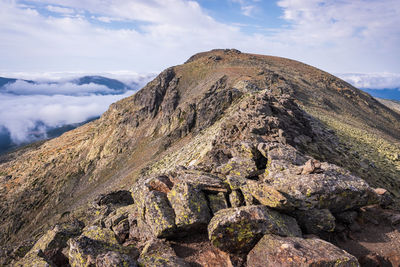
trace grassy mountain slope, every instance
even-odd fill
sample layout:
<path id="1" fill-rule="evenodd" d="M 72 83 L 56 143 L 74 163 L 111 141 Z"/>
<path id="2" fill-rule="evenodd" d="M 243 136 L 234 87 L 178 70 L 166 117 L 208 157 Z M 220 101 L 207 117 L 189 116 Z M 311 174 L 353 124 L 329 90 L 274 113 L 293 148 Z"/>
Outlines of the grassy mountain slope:
<path id="1" fill-rule="evenodd" d="M 293 145 L 316 158 L 342 166 L 364 179 L 372 186 L 387 188 L 394 196 L 399 197 L 400 157 L 400 115 L 377 101 L 369 95 L 353 87 L 347 83 L 327 73 L 299 62 L 282 58 L 241 53 L 235 50 L 215 50 L 195 55 L 184 64 L 167 69 L 137 93 L 112 105 L 100 118 L 32 149 L 27 149 L 3 156 L 0 168 L 0 244 L 8 244 L 29 237 L 36 237 L 55 222 L 68 218 L 71 211 L 90 203 L 99 193 L 122 188 L 129 189 L 140 176 L 166 171 L 177 165 L 201 164 L 207 160 L 206 154 L 213 146 L 213 138 L 223 130 L 223 126 L 231 120 L 228 115 L 239 108 L 242 102 L 252 96 L 251 92 L 269 90 L 277 94 L 286 94 L 295 99 L 299 106 L 311 115 L 314 122 L 330 129 L 329 138 L 337 138 L 333 143 L 322 139 L 309 140 L 303 132 L 290 133 Z"/>

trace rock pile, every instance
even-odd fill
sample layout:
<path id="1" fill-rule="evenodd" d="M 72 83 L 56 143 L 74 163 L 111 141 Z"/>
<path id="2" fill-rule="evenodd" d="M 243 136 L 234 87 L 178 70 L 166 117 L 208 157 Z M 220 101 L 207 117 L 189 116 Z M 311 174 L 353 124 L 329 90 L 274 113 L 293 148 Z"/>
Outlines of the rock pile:
<path id="1" fill-rule="evenodd" d="M 244 152 L 231 158 L 227 164 L 216 167 L 220 172 L 207 172 L 198 168 L 179 168 L 172 173 L 140 179 L 131 190 L 133 202 L 124 192 L 113 192 L 100 198 L 95 205 L 112 207 L 107 213 L 101 215 L 94 225 L 84 226 L 80 224 L 57 226 L 42 237 L 16 266 L 26 266 L 34 262 L 38 266 L 62 266 L 66 264 L 73 266 L 189 266 L 191 265 L 176 254 L 169 242 L 193 234 L 208 234 L 209 242 L 217 249 L 247 260 L 247 266 L 358 266 L 357 258 L 331 244 L 318 238 L 323 238 L 335 231 L 336 221 L 352 223 L 353 210 L 378 201 L 378 195 L 361 179 L 352 175 L 338 166 L 306 158 L 289 145 L 278 143 L 261 143 L 252 145 L 248 142 L 241 146 Z M 260 154 L 269 159 L 260 173 L 255 177 Z M 228 165 L 234 165 L 239 167 L 226 171 Z M 310 234 L 314 234 L 313 238 L 306 238 Z"/>

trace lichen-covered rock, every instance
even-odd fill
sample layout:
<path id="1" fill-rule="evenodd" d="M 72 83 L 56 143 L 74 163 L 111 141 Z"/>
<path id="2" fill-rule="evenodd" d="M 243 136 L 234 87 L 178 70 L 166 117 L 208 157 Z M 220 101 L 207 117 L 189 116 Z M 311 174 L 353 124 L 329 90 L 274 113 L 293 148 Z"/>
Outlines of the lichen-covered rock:
<path id="1" fill-rule="evenodd" d="M 138 267 L 138 266 L 137 262 L 132 259 L 128 256 L 115 251 L 108 251 L 107 253 L 101 254 L 96 257 L 96 266 L 99 267 L 111 267 L 109 266 L 118 267 Z"/>
<path id="2" fill-rule="evenodd" d="M 167 194 L 157 191 L 150 191 L 146 197 L 145 204 L 145 220 L 140 222 L 139 227 L 145 229 L 146 226 L 150 229 L 152 236 L 157 237 L 166 237 L 172 234 L 175 228 L 175 215 L 174 211 L 171 207 L 166 195 Z"/>
<path id="3" fill-rule="evenodd" d="M 233 190 L 229 196 L 229 200 L 231 204 L 231 206 L 235 208 L 235 207 L 239 207 L 244 205 L 244 198 L 242 194 L 239 190 Z"/>
<path id="4" fill-rule="evenodd" d="M 298 166 L 305 164 L 309 157 L 303 156 L 300 152 L 290 145 L 286 145 L 274 142 L 268 143 L 261 143 L 256 147 L 262 154 L 267 156 L 269 165 L 273 161 L 285 161 L 291 164 Z"/>
<path id="5" fill-rule="evenodd" d="M 225 194 L 221 192 L 217 194 L 211 194 L 207 195 L 207 196 L 209 203 L 209 207 L 212 213 L 215 214 L 217 211 L 228 208 L 228 206 L 225 195 Z"/>
<path id="6" fill-rule="evenodd" d="M 136 207 L 133 203 L 132 205 L 124 206 L 120 208 L 117 209 L 109 214 L 105 220 L 104 223 L 106 227 L 111 228 L 114 226 L 118 225 L 121 221 L 128 218 L 130 214 L 132 214 L 136 212 Z"/>
<path id="7" fill-rule="evenodd" d="M 251 177 L 256 176 L 264 172 L 258 169 L 255 161 L 251 158 L 233 157 L 225 164 L 217 168 L 217 171 L 225 175 L 235 175 L 245 177 Z"/>
<path id="8" fill-rule="evenodd" d="M 114 256 L 118 255 L 117 259 L 118 261 L 129 265 L 132 262 L 125 260 L 131 257 L 134 253 L 130 247 L 123 247 L 119 245 L 114 236 L 114 239 L 110 237 L 111 233 L 106 233 L 101 230 L 97 231 L 93 229 L 86 235 L 81 235 L 80 237 L 71 239 L 68 241 L 69 245 L 69 251 L 68 256 L 69 260 L 69 264 L 74 267 L 92 266 L 96 266 L 96 262 L 100 259 L 105 257 L 108 252 L 115 252 Z M 88 237 L 89 236 L 96 238 L 96 240 Z M 111 261 L 111 258 L 108 259 Z"/>
<path id="9" fill-rule="evenodd" d="M 128 238 L 130 230 L 130 226 L 129 221 L 128 219 L 123 219 L 125 220 L 120 221 L 117 225 L 113 226 L 112 229 L 119 243 L 122 243 Z"/>
<path id="10" fill-rule="evenodd" d="M 50 261 L 45 259 L 42 254 L 40 250 L 39 252 L 34 253 L 34 252 L 27 255 L 22 259 L 20 261 L 13 263 L 13 266 L 20 267 L 53 267 L 57 266 L 57 265 Z"/>
<path id="11" fill-rule="evenodd" d="M 103 228 L 98 226 L 91 226 L 86 229 L 85 228 L 81 236 L 84 236 L 89 238 L 93 240 L 105 243 L 112 245 L 118 245 L 118 242 L 114 233 L 114 232 L 107 228 Z"/>
<path id="12" fill-rule="evenodd" d="M 65 255 L 63 255 L 62 251 L 67 245 L 67 241 L 72 237 L 79 235 L 81 233 L 82 225 L 77 222 L 76 223 L 57 225 L 51 230 L 50 230 L 39 239 L 31 249 L 25 256 L 18 264 L 25 266 L 31 262 L 35 262 L 38 266 L 46 266 L 44 264 L 52 264 L 61 265 L 67 262 Z"/>
<path id="13" fill-rule="evenodd" d="M 351 174 L 347 171 L 335 165 L 326 163 L 321 163 L 321 173 L 303 174 L 299 173 L 298 167 L 287 162 L 277 161 L 273 161 L 264 180 L 276 189 L 291 198 L 295 206 L 301 209 L 328 209 L 333 213 L 361 207 L 369 204 L 376 203 L 378 199 L 377 195 L 371 187 L 362 179 Z"/>
<path id="14" fill-rule="evenodd" d="M 318 235 L 323 234 L 327 232 L 333 232 L 335 229 L 335 218 L 332 214 L 328 209 L 324 209 L 320 210 L 316 209 L 311 209 L 313 210 L 298 211 L 295 213 L 298 223 L 304 231 L 308 234 L 313 234 Z"/>
<path id="15" fill-rule="evenodd" d="M 301 231 L 295 219 L 291 217 L 272 210 L 265 206 L 244 206 L 244 207 L 225 209 L 217 212 L 208 225 L 208 232 L 209 238 L 214 246 L 224 251 L 234 253 L 246 253 L 253 247 L 264 234 L 271 233 L 286 236 L 301 236 Z"/>
<path id="16" fill-rule="evenodd" d="M 95 266 L 96 261 L 96 257 L 101 254 L 108 250 L 107 244 L 96 241 L 89 238 L 85 236 L 80 236 L 80 237 L 68 240 L 69 246 L 69 252 L 68 256 L 70 265 L 76 267 L 91 266 Z"/>
<path id="17" fill-rule="evenodd" d="M 227 185 L 218 177 L 209 173 L 197 170 L 184 170 L 182 171 L 178 171 L 176 175 L 170 179 L 176 184 L 189 183 L 198 190 L 215 193 L 222 192 L 228 192 Z"/>
<path id="18" fill-rule="evenodd" d="M 134 205 L 130 205 L 122 207 L 114 211 L 106 218 L 104 223 L 106 227 L 112 229 L 120 243 L 123 243 L 126 238 L 128 237 L 130 228 L 129 225 L 129 219 L 128 219 L 131 214 L 134 216 L 136 215 L 136 206 Z"/>
<path id="19" fill-rule="evenodd" d="M 240 189 L 243 185 L 245 185 L 248 179 L 245 178 L 245 177 L 234 175 L 227 175 L 226 178 L 226 182 L 229 186 L 231 190 L 236 190 Z"/>
<path id="20" fill-rule="evenodd" d="M 243 193 L 250 194 L 261 204 L 272 208 L 285 211 L 289 211 L 293 210 L 293 206 L 287 198 L 273 187 L 264 183 L 251 180 L 247 180 L 245 184 L 240 187 Z"/>
<path id="21" fill-rule="evenodd" d="M 237 196 L 240 197 L 240 201 L 245 203 L 244 204 L 248 206 L 255 204 L 259 204 L 255 202 L 254 204 L 255 200 L 253 196 L 246 186 L 247 182 L 250 181 L 250 180 L 240 176 L 234 175 L 229 175 L 226 177 L 226 181 L 229 185 L 231 189 L 232 190 L 237 192 Z M 231 206 L 235 207 L 234 205 Z"/>
<path id="22" fill-rule="evenodd" d="M 360 266 L 356 258 L 348 253 L 325 241 L 318 239 L 306 239 L 295 237 L 279 237 L 281 236 L 266 234 L 250 252 L 247 257 L 247 266 L 258 267 L 273 267 L 277 266 L 288 267 L 306 266 L 321 267 L 355 267 Z"/>
<path id="23" fill-rule="evenodd" d="M 183 183 L 175 184 L 171 191 L 168 194 L 168 198 L 175 213 L 175 223 L 178 228 L 187 229 L 195 227 L 201 227 L 207 225 L 211 217 L 209 208 L 204 193 L 197 187 L 189 183 L 185 182 Z"/>
<path id="24" fill-rule="evenodd" d="M 139 181 L 135 186 L 132 193 L 136 208 L 136 214 L 135 223 L 137 223 L 137 228 L 133 229 L 136 234 L 135 238 L 146 239 L 150 239 L 154 237 L 166 237 L 170 235 L 175 228 L 175 214 L 170 205 L 167 195 L 163 192 L 152 190 L 151 183 L 152 180 L 157 179 L 153 177 L 145 180 Z"/>
<path id="25" fill-rule="evenodd" d="M 147 242 L 140 255 L 138 261 L 141 266 L 168 267 L 189 267 L 190 265 L 182 259 L 178 257 L 172 248 L 165 242 L 161 240 L 157 239 L 155 240 L 151 240 Z"/>

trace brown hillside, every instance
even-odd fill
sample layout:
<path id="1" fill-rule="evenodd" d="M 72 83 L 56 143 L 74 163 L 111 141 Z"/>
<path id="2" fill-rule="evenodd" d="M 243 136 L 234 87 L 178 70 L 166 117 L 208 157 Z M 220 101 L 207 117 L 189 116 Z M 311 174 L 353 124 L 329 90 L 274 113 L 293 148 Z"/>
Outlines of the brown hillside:
<path id="1" fill-rule="evenodd" d="M 229 138 L 238 139 L 248 136 L 261 135 L 255 130 L 258 126 L 263 135 L 293 147 L 303 154 L 328 163 L 338 165 L 365 180 L 371 187 L 382 187 L 388 190 L 395 199 L 400 199 L 400 115 L 380 103 L 369 95 L 332 75 L 300 62 L 277 57 L 247 54 L 234 50 L 214 50 L 193 56 L 185 64 L 168 68 L 136 94 L 111 105 L 101 118 L 35 147 L 3 156 L 0 161 L 0 245 L 10 245 L 21 240 L 36 239 L 57 222 L 79 219 L 86 223 L 92 219 L 86 213 L 87 207 L 101 194 L 120 189 L 130 190 L 137 180 L 147 176 L 172 171 L 178 166 L 198 166 L 204 171 L 215 172 L 217 167 L 235 156 L 224 150 Z M 257 108 L 267 101 L 277 121 L 268 121 L 263 114 L 268 112 Z M 240 129 L 239 122 L 246 122 L 246 115 L 253 128 L 247 132 L 233 133 L 230 129 Z M 277 97 L 259 100 L 257 95 L 266 93 Z M 256 116 L 260 122 L 252 121 Z M 392 207 L 399 207 L 396 201 Z"/>

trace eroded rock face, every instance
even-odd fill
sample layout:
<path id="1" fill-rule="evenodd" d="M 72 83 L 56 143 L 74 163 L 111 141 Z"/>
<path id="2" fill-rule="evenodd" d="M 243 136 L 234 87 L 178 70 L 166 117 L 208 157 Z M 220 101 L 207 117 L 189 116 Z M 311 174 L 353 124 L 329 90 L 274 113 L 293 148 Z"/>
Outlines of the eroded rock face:
<path id="1" fill-rule="evenodd" d="M 301 236 L 301 231 L 295 219 L 289 216 L 281 214 L 275 211 L 271 210 L 264 206 L 245 206 L 245 207 L 225 209 L 216 213 L 209 224 L 208 229 L 209 238 L 213 245 L 222 250 L 233 253 L 245 253 L 251 249 L 264 234 L 268 233 L 272 233 L 284 236 Z"/>
<path id="2" fill-rule="evenodd" d="M 247 266 L 258 267 L 267 267 L 283 266 L 285 267 L 310 266 L 326 267 L 324 266 L 341 267 L 347 267 L 360 266 L 356 258 L 348 253 L 325 241 L 318 239 L 305 239 L 297 237 L 281 237 L 281 236 L 266 234 L 250 252 L 247 257 Z"/>

